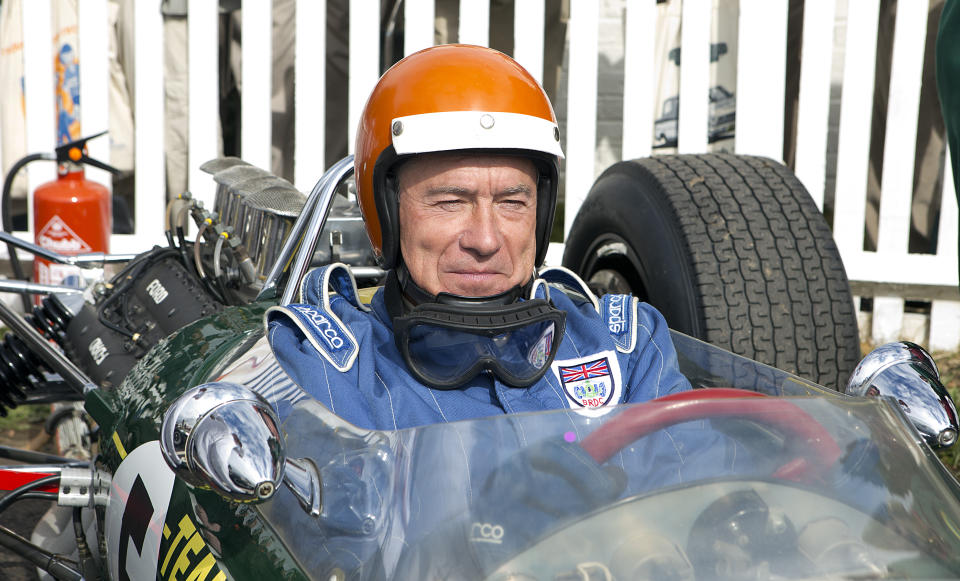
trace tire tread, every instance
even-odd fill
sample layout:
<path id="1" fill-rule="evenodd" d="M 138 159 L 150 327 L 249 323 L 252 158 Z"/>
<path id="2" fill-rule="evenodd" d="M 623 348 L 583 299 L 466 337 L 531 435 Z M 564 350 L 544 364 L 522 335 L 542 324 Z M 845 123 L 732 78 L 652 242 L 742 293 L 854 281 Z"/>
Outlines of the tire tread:
<path id="1" fill-rule="evenodd" d="M 703 154 L 652 157 L 631 161 L 657 183 L 688 251 L 695 289 L 703 319 L 703 340 L 831 387 L 841 388 L 860 358 L 859 336 L 849 283 L 829 226 L 799 180 L 784 166 L 767 158 L 726 154 Z M 619 170 L 615 164 L 607 173 Z"/>

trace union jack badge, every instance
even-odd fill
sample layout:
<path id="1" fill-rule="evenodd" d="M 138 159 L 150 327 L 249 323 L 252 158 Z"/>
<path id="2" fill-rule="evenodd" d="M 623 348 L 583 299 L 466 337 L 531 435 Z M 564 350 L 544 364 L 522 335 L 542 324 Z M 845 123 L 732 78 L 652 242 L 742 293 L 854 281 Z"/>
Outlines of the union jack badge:
<path id="1" fill-rule="evenodd" d="M 594 409 L 602 407 L 610 403 L 615 391 L 615 384 L 614 375 L 612 375 L 608 356 L 574 365 L 558 366 L 560 380 L 566 394 L 577 406 L 589 409 Z"/>

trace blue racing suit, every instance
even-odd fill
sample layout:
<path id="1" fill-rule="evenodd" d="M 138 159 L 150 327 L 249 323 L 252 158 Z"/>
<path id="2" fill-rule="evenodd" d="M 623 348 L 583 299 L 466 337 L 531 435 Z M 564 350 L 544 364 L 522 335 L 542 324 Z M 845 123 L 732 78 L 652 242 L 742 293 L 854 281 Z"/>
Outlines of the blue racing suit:
<path id="1" fill-rule="evenodd" d="M 614 404 L 641 402 L 691 388 L 680 371 L 666 322 L 659 312 L 629 295 L 607 295 L 597 300 L 578 277 L 563 268 L 544 269 L 531 288 L 532 298 L 550 298 L 556 307 L 567 312 L 565 333 L 552 366 L 540 380 L 528 388 L 514 388 L 503 384 L 491 374 L 481 374 L 457 390 L 437 390 L 422 385 L 411 375 L 397 347 L 381 288 L 367 307 L 359 302 L 353 276 L 344 265 L 334 264 L 310 272 L 301 289 L 301 304 L 270 308 L 267 313 L 268 338 L 276 358 L 287 373 L 305 391 L 338 416 L 359 427 L 389 430 L 511 413 L 570 408 L 581 414 L 598 415 L 613 411 Z M 475 543 L 470 535 L 477 522 L 498 523 L 511 541 L 502 546 L 518 547 L 539 537 L 549 527 L 614 501 L 617 497 L 725 472 L 737 459 L 737 448 L 704 427 L 704 422 L 689 422 L 656 432 L 617 454 L 603 467 L 597 465 L 575 441 L 530 441 L 527 434 L 535 434 L 538 415 L 518 416 L 517 430 L 497 431 L 482 422 L 463 427 L 471 433 L 458 438 L 434 437 L 432 432 L 419 434 L 410 453 L 420 458 L 464 458 L 463 470 L 432 470 L 429 461 L 419 464 L 423 472 L 411 476 L 420 499 L 406 519 L 412 530 L 433 530 L 437 523 L 454 523 L 432 539 L 418 544 L 462 543 L 473 556 L 469 561 L 484 571 L 507 557 L 496 544 Z M 378 541 L 344 534 L 332 529 L 319 558 L 332 559 L 346 570 L 367 570 L 377 559 Z M 398 563 L 382 566 L 408 572 L 403 578 L 418 578 L 433 557 L 421 562 L 415 550 Z M 449 508 L 456 503 L 436 500 L 448 494 L 455 498 L 473 498 L 472 504 L 451 513 L 437 514 L 435 506 Z M 336 464 L 335 442 L 316 442 L 314 458 L 329 455 Z M 520 450 L 508 463 L 492 462 L 491 448 Z M 292 413 L 293 405 L 276 402 L 281 419 Z M 630 462 L 630 455 L 648 459 L 642 466 Z M 460 555 L 465 551 L 453 546 L 443 554 Z M 364 490 L 358 483 L 343 489 Z M 457 557 L 453 566 L 464 565 Z M 333 448 L 330 454 L 318 450 Z"/>
<path id="2" fill-rule="evenodd" d="M 533 298 L 549 297 L 557 308 L 567 312 L 564 336 L 550 370 L 534 385 L 521 389 L 507 386 L 489 374 L 480 374 L 461 388 L 440 391 L 420 384 L 410 373 L 395 343 L 391 321 L 383 299 L 383 289 L 378 290 L 368 308 L 359 302 L 352 276 L 344 265 L 333 264 L 310 272 L 303 285 L 300 299 L 305 303 L 271 308 L 267 314 L 269 341 L 279 362 L 297 384 L 339 416 L 359 427 L 378 429 L 394 429 L 502 414 L 568 408 L 597 415 L 620 403 L 641 402 L 689 388 L 689 384 L 678 369 L 676 355 L 664 318 L 652 307 L 628 295 L 607 295 L 597 300 L 579 278 L 563 268 L 545 269 L 533 286 Z M 574 299 L 556 286 L 572 290 L 581 300 Z"/>

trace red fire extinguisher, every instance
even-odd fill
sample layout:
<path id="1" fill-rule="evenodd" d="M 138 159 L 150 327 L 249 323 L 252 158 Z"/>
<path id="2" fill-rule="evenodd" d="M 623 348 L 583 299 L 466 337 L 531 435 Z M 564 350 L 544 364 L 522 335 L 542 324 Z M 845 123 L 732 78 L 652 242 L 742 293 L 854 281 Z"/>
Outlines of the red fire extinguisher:
<path id="1" fill-rule="evenodd" d="M 34 194 L 34 216 L 35 242 L 46 249 L 65 254 L 77 254 L 87 252 L 107 252 L 112 225 L 111 201 L 109 191 L 103 186 L 84 178 L 83 165 L 89 165 L 117 174 L 121 173 L 116 168 L 89 157 L 86 151 L 86 142 L 107 133 L 103 132 L 56 147 L 55 153 L 36 153 L 28 155 L 13 164 L 4 179 L 0 207 L 3 231 L 12 234 L 13 228 L 10 206 L 12 186 L 18 172 L 32 162 L 42 160 L 58 162 L 58 179 L 38 187 Z M 36 257 L 34 275 L 37 282 L 61 282 L 72 273 L 60 265 L 53 265 Z M 26 278 L 14 247 L 8 244 L 11 266 L 17 279 Z M 29 310 L 29 296 L 23 293 L 24 311 Z"/>
<path id="2" fill-rule="evenodd" d="M 58 176 L 56 180 L 42 184 L 33 192 L 33 221 L 36 245 L 63 255 L 73 255 L 94 252 L 109 253 L 109 240 L 112 228 L 111 193 L 106 187 L 85 177 L 84 165 L 90 165 L 115 173 L 120 171 L 87 155 L 86 142 L 101 134 L 79 139 L 56 148 L 56 159 L 58 166 Z M 69 283 L 68 277 L 80 274 L 78 267 L 52 263 L 37 256 L 34 261 L 34 281 L 46 284 L 58 284 Z"/>

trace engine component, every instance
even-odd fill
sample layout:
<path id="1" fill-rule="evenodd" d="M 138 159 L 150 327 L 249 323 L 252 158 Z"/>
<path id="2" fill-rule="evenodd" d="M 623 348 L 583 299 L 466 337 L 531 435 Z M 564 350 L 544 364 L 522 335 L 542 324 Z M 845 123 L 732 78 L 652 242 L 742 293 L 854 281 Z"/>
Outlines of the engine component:
<path id="1" fill-rule="evenodd" d="M 217 184 L 213 213 L 205 213 L 201 219 L 194 218 L 200 228 L 194 250 L 196 268 L 202 279 L 210 279 L 223 301 L 229 304 L 242 303 L 252 299 L 263 286 L 263 282 L 281 247 L 305 203 L 305 197 L 289 182 L 270 173 L 236 158 L 227 157 L 211 160 L 202 165 L 201 169 L 212 174 Z M 208 244 L 212 252 L 203 246 L 201 242 Z M 262 252 L 264 247 L 270 250 L 266 253 Z"/>
<path id="2" fill-rule="evenodd" d="M 128 337 L 101 324 L 95 307 L 86 303 L 70 325 L 68 335 L 71 343 L 78 347 L 75 361 L 100 387 L 109 388 L 117 385 L 145 351 L 146 341 L 142 343 L 143 347 L 134 350 L 134 345 Z"/>
<path id="3" fill-rule="evenodd" d="M 0 386 L 4 386 L 0 393 L 0 415 L 6 415 L 6 408 L 15 407 L 26 400 L 29 392 L 36 390 L 39 385 L 48 382 L 47 367 L 20 337 L 13 333 L 8 333 L 0 344 Z M 66 336 L 66 329 L 72 317 L 71 311 L 67 304 L 71 302 L 76 306 L 83 300 L 77 295 L 51 295 L 43 300 L 40 305 L 35 306 L 25 320 L 38 331 L 42 337 L 56 344 L 69 359 L 74 353 Z"/>
<path id="4" fill-rule="evenodd" d="M 238 292 L 224 291 L 226 302 L 233 302 L 234 294 L 242 298 L 249 294 L 246 290 L 260 291 L 279 257 L 284 244 L 306 203 L 306 197 L 289 182 L 236 158 L 225 157 L 208 161 L 200 168 L 212 175 L 217 184 L 212 220 L 208 230 L 222 234 L 230 229 L 229 236 L 233 241 L 229 252 L 215 251 L 211 262 L 215 268 L 221 268 L 221 263 L 229 254 L 228 264 L 235 265 L 243 275 L 243 283 L 232 273 L 218 283 L 224 287 L 238 287 Z M 364 228 L 361 214 L 356 199 L 354 182 L 350 182 L 338 189 L 320 238 L 329 243 L 317 245 L 313 263 L 344 261 L 355 267 L 376 266 L 375 258 Z M 249 256 L 251 274 L 243 272 L 243 260 Z M 219 248 L 225 246 L 221 240 L 215 240 Z M 207 235 L 205 242 L 214 242 L 212 236 Z M 377 276 L 383 273 L 377 269 L 371 273 Z"/>
<path id="5" fill-rule="evenodd" d="M 0 345 L 0 383 L 7 388 L 0 395 L 0 413 L 35 394 L 57 392 L 61 401 L 75 395 L 64 389 L 77 382 L 56 376 L 59 371 L 47 364 L 50 346 L 43 339 L 57 346 L 76 373 L 84 376 L 81 384 L 94 383 L 108 389 L 118 385 L 140 358 L 165 336 L 228 305 L 247 303 L 258 295 L 282 251 L 307 198 L 289 182 L 235 158 L 219 158 L 206 163 L 201 169 L 213 174 L 218 185 L 214 211 L 209 211 L 187 191 L 167 205 L 166 224 L 168 247 L 157 247 L 132 259 L 109 283 L 97 285 L 84 294 L 61 294 L 46 300 L 29 314 L 27 326 L 37 330 L 35 342 L 26 341 L 19 332 L 8 336 Z M 319 247 L 314 260 L 345 260 L 355 265 L 375 264 L 354 197 L 346 184 L 337 193 L 330 217 L 320 236 L 330 243 Z M 196 242 L 187 242 L 188 215 L 197 227 Z"/>
<path id="6" fill-rule="evenodd" d="M 364 225 L 360 209 L 356 202 L 355 183 L 352 179 L 347 182 L 347 187 L 339 189 L 333 200 L 331 208 L 313 256 L 313 264 L 327 264 L 331 262 L 344 262 L 354 267 L 363 265 L 372 266 L 377 265 Z M 361 277 L 361 272 L 355 272 L 355 276 Z"/>
<path id="7" fill-rule="evenodd" d="M 42 378 L 41 362 L 29 349 L 19 337 L 11 333 L 6 335 L 0 348 L 0 380 L 6 389 L 0 393 L 0 415 L 6 415 L 6 407 L 14 407 L 27 398 L 24 389 L 31 387 Z"/>
<path id="8" fill-rule="evenodd" d="M 68 326 L 66 332 L 70 343 L 76 346 L 76 362 L 97 383 L 106 388 L 115 387 L 143 355 L 162 338 L 199 318 L 219 311 L 223 307 L 183 264 L 176 250 L 158 247 L 134 260 L 115 278 L 107 291 L 96 305 L 84 304 Z"/>
<path id="9" fill-rule="evenodd" d="M 237 157 L 227 156 L 226 157 L 216 158 L 203 163 L 200 167 L 201 170 L 212 175 L 216 175 L 222 171 L 235 166 L 243 166 L 250 167 L 250 164 Z M 218 182 L 215 194 L 214 208 L 222 208 L 225 202 L 225 198 L 227 195 L 227 184 Z"/>
<path id="10" fill-rule="evenodd" d="M 233 224 L 241 201 L 253 191 L 287 182 L 260 168 L 244 163 L 229 167 L 213 174 L 214 181 L 218 184 L 215 196 L 214 209 L 224 224 Z M 208 166 L 204 164 L 201 169 Z"/>
<path id="11" fill-rule="evenodd" d="M 284 241 L 291 231 L 293 223 L 302 210 L 305 203 L 305 196 L 292 186 L 274 186 L 253 194 L 244 199 L 242 203 L 244 220 L 241 232 L 241 240 L 255 266 L 255 270 L 258 280 L 263 280 L 278 257 Z"/>

